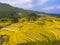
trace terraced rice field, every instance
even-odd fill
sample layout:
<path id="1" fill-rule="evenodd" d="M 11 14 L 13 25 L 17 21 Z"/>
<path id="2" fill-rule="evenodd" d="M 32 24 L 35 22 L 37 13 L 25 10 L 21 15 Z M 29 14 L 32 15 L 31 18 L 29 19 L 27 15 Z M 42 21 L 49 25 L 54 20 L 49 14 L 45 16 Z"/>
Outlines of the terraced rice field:
<path id="1" fill-rule="evenodd" d="M 59 27 L 60 25 L 59 25 L 60 23 L 56 21 L 53 23 L 53 25 L 51 25 L 52 24 L 52 22 L 46 21 L 46 23 L 42 25 L 39 25 L 41 23 L 41 21 L 36 21 L 31 23 L 31 22 L 24 22 L 24 23 L 20 23 L 19 21 L 18 23 L 15 24 L 13 24 L 7 27 L 3 28 L 0 30 L 0 35 L 8 35 L 9 36 L 9 41 L 6 43 L 6 45 L 60 45 L 59 41 L 60 42 L 60 27 Z M 40 23 L 39 22 L 40 22 Z M 48 22 L 48 23 L 47 22 Z M 39 24 L 38 23 L 39 23 Z M 49 24 L 48 23 L 49 23 Z"/>

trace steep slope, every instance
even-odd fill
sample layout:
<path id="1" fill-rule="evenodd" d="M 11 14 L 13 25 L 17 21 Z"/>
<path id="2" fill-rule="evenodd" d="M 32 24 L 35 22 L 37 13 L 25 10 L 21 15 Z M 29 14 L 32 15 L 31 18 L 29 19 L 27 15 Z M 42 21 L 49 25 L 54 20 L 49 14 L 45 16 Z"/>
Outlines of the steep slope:
<path id="1" fill-rule="evenodd" d="M 28 14 L 33 12 L 35 11 L 31 11 L 25 10 L 21 8 L 17 8 L 12 6 L 8 4 L 2 3 L 0 3 L 0 28 L 7 27 L 5 26 L 9 25 L 13 23 L 17 23 L 19 21 L 17 20 L 25 17 L 27 17 Z M 31 16 L 30 15 L 30 17 L 31 17 Z"/>
<path id="2" fill-rule="evenodd" d="M 60 43 L 60 18 L 58 18 L 54 17 L 41 14 L 40 13 L 40 18 L 39 18 L 35 21 L 26 21 L 26 20 L 23 22 L 24 19 L 21 19 L 20 22 L 16 23 L 1 29 L 0 32 L 0 37 L 3 36 L 2 40 L 3 39 L 5 38 L 6 40 L 3 41 L 6 42 L 6 44 L 6 45 L 60 45 L 59 41 Z M 9 39 L 7 39 L 4 37 L 4 35 L 9 36 Z M 1 43 L 4 44 L 5 44 L 3 42 Z M 1 39 L 0 41 L 2 41 Z M 8 43 L 7 41 L 8 40 Z"/>

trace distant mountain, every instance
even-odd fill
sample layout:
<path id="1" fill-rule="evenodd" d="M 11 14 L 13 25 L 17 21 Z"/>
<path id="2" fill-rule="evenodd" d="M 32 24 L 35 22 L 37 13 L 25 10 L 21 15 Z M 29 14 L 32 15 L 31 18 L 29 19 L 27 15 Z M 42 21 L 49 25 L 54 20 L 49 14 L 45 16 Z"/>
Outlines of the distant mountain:
<path id="1" fill-rule="evenodd" d="M 60 14 L 51 14 L 49 15 L 60 17 Z"/>
<path id="2" fill-rule="evenodd" d="M 18 11 L 22 12 L 25 10 L 23 9 L 14 7 L 10 6 L 12 5 L 0 3 L 0 14 L 3 13 L 7 13 L 18 12 Z M 22 11 L 20 11 L 20 10 L 21 10 Z"/>
<path id="3" fill-rule="evenodd" d="M 33 13 L 31 12 L 38 14 L 48 14 L 54 16 L 58 16 L 59 18 L 60 14 L 51 14 L 43 12 L 35 11 L 29 10 L 25 10 L 21 8 L 14 7 L 8 4 L 2 3 L 0 3 L 0 15 L 9 15 L 9 14 L 18 12 L 25 13 Z"/>

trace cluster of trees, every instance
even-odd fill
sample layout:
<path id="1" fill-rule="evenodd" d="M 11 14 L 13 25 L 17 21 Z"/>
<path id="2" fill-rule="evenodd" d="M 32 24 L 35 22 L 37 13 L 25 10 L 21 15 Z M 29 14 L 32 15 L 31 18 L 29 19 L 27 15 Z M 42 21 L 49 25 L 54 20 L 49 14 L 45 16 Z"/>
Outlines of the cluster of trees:
<path id="1" fill-rule="evenodd" d="M 35 21 L 39 16 L 38 15 L 34 13 L 29 13 L 31 14 L 26 15 L 26 17 L 28 20 L 28 21 L 32 20 Z"/>
<path id="2" fill-rule="evenodd" d="M 26 21 L 32 21 L 30 20 L 34 21 L 38 18 L 40 17 L 35 13 L 33 12 L 27 12 L 23 14 L 22 13 L 21 18 L 24 18 L 28 20 Z"/>
<path id="3" fill-rule="evenodd" d="M 39 16 L 38 15 L 34 13 L 29 13 L 28 15 L 28 13 L 20 15 L 19 15 L 15 13 L 9 13 L 11 14 L 1 16 L 0 14 L 0 21 L 5 22 L 11 20 L 11 21 L 15 23 L 18 22 L 19 17 L 20 19 L 25 18 L 29 21 L 31 20 L 35 21 Z M 9 19 L 10 20 L 8 20 L 8 19 Z"/>

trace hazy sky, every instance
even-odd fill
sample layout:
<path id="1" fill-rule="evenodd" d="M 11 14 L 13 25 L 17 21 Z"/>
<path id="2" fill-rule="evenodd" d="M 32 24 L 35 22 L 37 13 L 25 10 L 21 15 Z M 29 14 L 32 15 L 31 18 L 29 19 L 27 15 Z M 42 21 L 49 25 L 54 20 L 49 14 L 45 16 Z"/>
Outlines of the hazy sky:
<path id="1" fill-rule="evenodd" d="M 13 6 L 22 8 L 27 9 L 38 11 L 42 12 L 55 13 L 60 13 L 60 0 L 0 0 L 0 2 L 5 3 L 7 3 Z"/>

